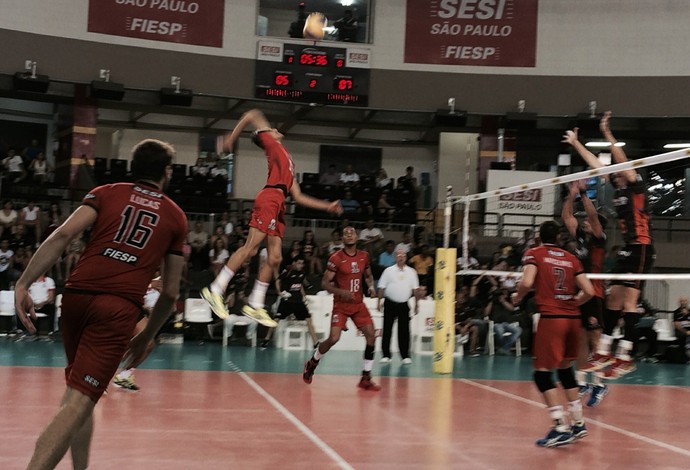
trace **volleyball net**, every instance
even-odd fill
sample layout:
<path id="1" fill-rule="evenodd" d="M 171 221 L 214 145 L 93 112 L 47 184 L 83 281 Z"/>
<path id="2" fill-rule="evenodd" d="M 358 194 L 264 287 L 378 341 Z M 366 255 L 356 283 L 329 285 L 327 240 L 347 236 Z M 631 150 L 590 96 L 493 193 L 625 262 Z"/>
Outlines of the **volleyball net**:
<path id="1" fill-rule="evenodd" d="M 453 357 L 458 355 L 455 344 L 455 317 L 454 304 L 456 285 L 467 284 L 466 277 L 489 276 L 499 280 L 512 280 L 513 284 L 519 280 L 520 253 L 515 253 L 515 245 L 521 242 L 519 238 L 526 229 L 537 231 L 540 223 L 546 220 L 561 219 L 561 194 L 565 193 L 568 182 L 596 180 L 609 198 L 598 198 L 599 210 L 611 216 L 615 214 L 611 203 L 612 187 L 604 182 L 604 177 L 613 173 L 669 164 L 687 167 L 690 149 L 682 149 L 661 154 L 574 173 L 560 175 L 552 174 L 548 177 L 492 189 L 479 193 L 454 196 L 449 186 L 444 211 L 443 247 L 437 250 L 434 297 L 436 304 L 434 328 L 434 373 L 452 373 Z M 683 286 L 690 277 L 690 273 L 655 273 L 646 274 L 587 274 L 590 279 L 617 280 L 645 280 L 646 286 L 640 297 L 646 299 L 658 310 L 667 311 L 676 307 L 674 299 L 683 294 Z M 614 224 L 610 223 L 607 230 L 609 250 L 622 242 Z M 497 260 L 511 258 L 511 265 L 515 271 L 490 269 Z M 457 248 L 449 248 L 453 234 L 457 234 Z M 452 216 L 460 217 L 459 227 L 452 227 Z M 474 257 L 472 251 L 478 249 L 483 256 L 481 260 Z M 528 212 L 527 208 L 532 208 L 532 214 L 526 217 L 519 211 Z M 575 203 L 574 213 L 583 210 Z M 520 172 L 504 172 L 518 176 Z"/>

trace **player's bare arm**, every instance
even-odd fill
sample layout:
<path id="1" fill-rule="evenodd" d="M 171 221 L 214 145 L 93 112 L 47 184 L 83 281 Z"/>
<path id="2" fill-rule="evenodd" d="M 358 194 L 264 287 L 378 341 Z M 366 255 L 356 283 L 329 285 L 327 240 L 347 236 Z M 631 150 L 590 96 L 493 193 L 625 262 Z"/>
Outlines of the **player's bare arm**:
<path id="1" fill-rule="evenodd" d="M 579 191 L 578 187 L 576 183 L 569 183 L 569 192 L 563 203 L 561 216 L 563 223 L 570 235 L 574 237 L 576 233 L 578 225 L 577 219 L 574 217 L 573 208 L 575 198 Z"/>
<path id="2" fill-rule="evenodd" d="M 528 294 L 533 287 L 537 272 L 537 267 L 531 264 L 527 264 L 524 268 L 522 277 L 515 293 L 512 294 L 511 299 L 513 305 L 519 305 L 527 294 Z"/>
<path id="3" fill-rule="evenodd" d="M 584 186 L 584 182 L 580 181 L 580 191 L 582 203 L 586 213 L 587 219 L 591 227 L 592 231 L 592 235 L 597 238 L 603 238 L 604 234 L 604 231 L 599 218 L 599 215 L 591 199 L 587 196 L 586 191 Z"/>
<path id="4" fill-rule="evenodd" d="M 580 130 L 576 127 L 571 130 L 567 130 L 563 137 L 562 142 L 571 145 L 586 162 L 591 168 L 600 168 L 605 165 L 592 153 L 579 141 L 578 130 Z"/>
<path id="5" fill-rule="evenodd" d="M 585 303 L 592 298 L 594 294 L 594 290 L 593 286 L 591 282 L 584 273 L 580 273 L 575 277 L 575 281 L 580 290 L 574 299 L 577 303 L 577 305 L 581 305 Z"/>
<path id="6" fill-rule="evenodd" d="M 612 111 L 606 111 L 603 116 L 600 122 L 600 130 L 603 136 L 611 145 L 610 147 L 612 159 L 614 163 L 623 163 L 628 161 L 627 157 L 622 148 L 615 145 L 618 141 L 614 136 L 610 129 L 610 119 L 612 115 Z M 636 180 L 637 174 L 635 170 L 626 170 L 619 173 L 629 182 L 633 182 Z"/>
<path id="7" fill-rule="evenodd" d="M 231 133 L 227 134 L 219 139 L 217 145 L 217 149 L 218 153 L 232 151 L 232 148 L 244 129 L 248 126 L 253 126 L 255 130 L 271 130 L 270 124 L 262 112 L 257 109 L 251 109 L 242 115 Z"/>
<path id="8" fill-rule="evenodd" d="M 348 290 L 338 288 L 334 284 L 335 272 L 331 271 L 326 271 L 322 279 L 322 288 L 332 294 L 340 296 L 346 299 L 351 300 L 354 298 L 353 293 Z"/>
<path id="9" fill-rule="evenodd" d="M 369 287 L 368 292 L 369 290 L 369 297 L 374 298 L 377 296 L 374 279 L 373 274 L 371 267 L 367 267 L 366 271 L 365 272 L 365 277 L 367 284 Z"/>
<path id="10" fill-rule="evenodd" d="M 40 246 L 28 264 L 15 286 L 15 305 L 17 316 L 30 333 L 36 333 L 35 327 L 29 318 L 36 320 L 34 307 L 28 292 L 29 286 L 41 275 L 46 272 L 52 267 L 71 241 L 94 223 L 97 217 L 97 211 L 89 206 L 81 205 L 72 213 L 70 217 L 47 238 Z"/>
<path id="11" fill-rule="evenodd" d="M 296 179 L 291 186 L 290 193 L 293 199 L 297 204 L 317 210 L 321 210 L 332 214 L 341 215 L 343 210 L 339 200 L 333 201 L 329 201 L 316 198 L 303 193 Z"/>

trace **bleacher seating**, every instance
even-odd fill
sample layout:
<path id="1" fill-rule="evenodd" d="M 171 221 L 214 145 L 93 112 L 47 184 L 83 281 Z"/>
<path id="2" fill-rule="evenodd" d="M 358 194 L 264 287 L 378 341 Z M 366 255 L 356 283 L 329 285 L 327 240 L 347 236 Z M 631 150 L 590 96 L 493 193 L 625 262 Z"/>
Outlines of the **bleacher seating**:
<path id="1" fill-rule="evenodd" d="M 302 183 L 310 183 L 317 184 L 319 183 L 319 179 L 320 177 L 318 173 L 303 173 L 302 178 Z"/>

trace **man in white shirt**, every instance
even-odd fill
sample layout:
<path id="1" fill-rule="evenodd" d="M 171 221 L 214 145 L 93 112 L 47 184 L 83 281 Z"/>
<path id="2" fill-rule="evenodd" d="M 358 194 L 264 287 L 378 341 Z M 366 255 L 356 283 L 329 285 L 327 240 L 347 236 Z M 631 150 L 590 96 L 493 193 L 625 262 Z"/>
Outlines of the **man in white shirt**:
<path id="1" fill-rule="evenodd" d="M 351 187 L 359 185 L 359 175 L 353 170 L 353 166 L 349 163 L 346 167 L 346 171 L 340 175 L 340 179 L 339 183 L 344 186 L 349 186 Z"/>
<path id="2" fill-rule="evenodd" d="M 15 182 L 19 182 L 24 178 L 26 174 L 22 157 L 16 154 L 14 148 L 9 148 L 7 152 L 7 157 L 3 161 L 3 163 L 8 172 L 8 176 L 10 181 Z"/>
<path id="3" fill-rule="evenodd" d="M 410 333 L 409 328 L 409 316 L 410 310 L 408 301 L 411 297 L 415 297 L 415 316 L 418 312 L 418 296 L 421 295 L 417 274 L 415 270 L 406 264 L 407 258 L 407 253 L 404 249 L 396 250 L 396 264 L 385 269 L 379 281 L 378 288 L 378 309 L 384 313 L 384 321 L 382 342 L 383 358 L 379 361 L 384 364 L 391 362 L 390 344 L 394 321 L 398 320 L 398 345 L 403 364 L 412 364 L 409 354 Z M 385 300 L 382 306 L 382 300 L 385 295 Z"/>
<path id="4" fill-rule="evenodd" d="M 369 254 L 371 260 L 376 259 L 374 255 L 380 247 L 380 241 L 384 239 L 384 235 L 380 229 L 374 226 L 374 219 L 369 219 L 366 224 L 366 228 L 361 230 L 359 235 L 359 239 L 362 245 L 362 249 L 366 250 Z"/>
<path id="5" fill-rule="evenodd" d="M 44 274 L 29 286 L 29 294 L 34 304 L 34 309 L 37 314 L 42 314 L 46 315 L 49 327 L 48 332 L 52 333 L 53 326 L 55 322 L 55 283 L 53 279 Z M 24 330 L 21 321 L 17 321 L 18 326 Z"/>

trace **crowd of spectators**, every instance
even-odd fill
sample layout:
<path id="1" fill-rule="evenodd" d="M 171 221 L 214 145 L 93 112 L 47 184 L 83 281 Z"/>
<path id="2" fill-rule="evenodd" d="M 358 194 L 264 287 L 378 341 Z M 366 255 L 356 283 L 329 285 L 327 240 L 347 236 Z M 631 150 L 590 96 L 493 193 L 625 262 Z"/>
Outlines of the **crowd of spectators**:
<path id="1" fill-rule="evenodd" d="M 359 175 L 350 163 L 340 173 L 335 165 L 329 165 L 328 169 L 320 174 L 304 173 L 301 187 L 302 191 L 313 196 L 329 200 L 340 199 L 347 218 L 354 220 L 364 220 L 372 218 L 377 222 L 396 223 L 414 223 L 416 219 L 417 200 L 419 193 L 419 186 L 412 167 L 407 167 L 405 174 L 396 179 L 388 177 L 385 169 L 381 168 L 374 174 Z M 307 209 L 302 214 L 306 216 L 311 215 Z"/>

